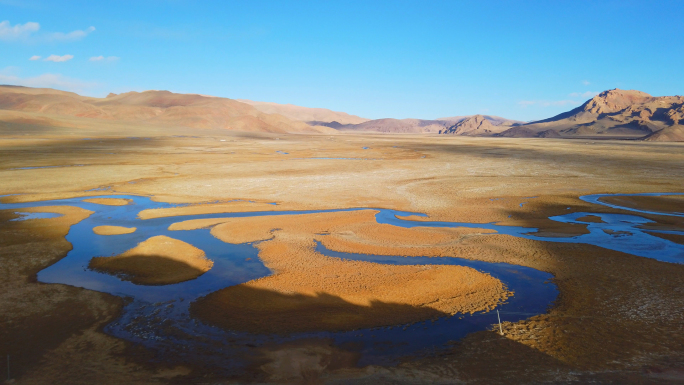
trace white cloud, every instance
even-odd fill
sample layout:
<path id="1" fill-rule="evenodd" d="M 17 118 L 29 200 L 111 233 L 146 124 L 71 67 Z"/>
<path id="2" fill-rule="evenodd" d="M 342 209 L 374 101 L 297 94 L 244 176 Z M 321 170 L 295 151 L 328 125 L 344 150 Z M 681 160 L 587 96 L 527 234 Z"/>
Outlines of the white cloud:
<path id="1" fill-rule="evenodd" d="M 37 55 L 35 55 L 31 57 L 28 59 L 32 61 L 40 60 L 41 58 L 41 56 Z"/>
<path id="2" fill-rule="evenodd" d="M 70 60 L 75 56 L 71 55 L 62 55 L 64 56 L 54 55 L 54 54 L 44 59 L 44 61 L 61 62 L 65 62 Z"/>
<path id="3" fill-rule="evenodd" d="M 22 78 L 16 75 L 14 70 L 11 68 L 0 70 L 0 84 L 18 85 L 21 86 L 45 88 L 53 88 L 80 93 L 99 85 L 96 83 L 83 81 L 66 77 L 60 74 L 52 74 L 48 73 L 33 77 L 27 78 Z"/>
<path id="4" fill-rule="evenodd" d="M 92 57 L 88 60 L 94 62 L 113 62 L 118 60 L 121 58 L 114 56 L 105 57 L 101 55 L 99 56 Z"/>
<path id="5" fill-rule="evenodd" d="M 587 86 L 591 84 L 592 83 L 587 80 L 583 80 L 582 83 L 583 85 Z"/>
<path id="6" fill-rule="evenodd" d="M 70 41 L 79 40 L 85 37 L 92 32 L 95 31 L 95 27 L 91 26 L 85 30 L 77 30 L 67 33 L 55 32 L 47 34 L 45 38 L 49 41 Z"/>
<path id="7" fill-rule="evenodd" d="M 20 40 L 28 38 L 32 33 L 37 32 L 40 28 L 39 23 L 33 22 L 28 22 L 24 24 L 18 24 L 11 26 L 9 21 L 5 20 L 5 21 L 0 22 L 0 40 L 9 41 Z"/>
<path id="8" fill-rule="evenodd" d="M 556 101 L 540 100 L 536 100 L 532 101 L 519 101 L 518 104 L 523 107 L 527 107 L 533 105 L 544 107 L 555 106 L 563 106 L 570 105 L 579 104 L 579 102 L 575 100 L 560 100 Z"/>
<path id="9" fill-rule="evenodd" d="M 587 92 L 580 93 L 576 92 L 569 94 L 570 97 L 576 97 L 591 98 L 599 94 L 601 92 L 589 91 L 585 91 Z"/>
<path id="10" fill-rule="evenodd" d="M 40 34 L 36 34 L 40 29 L 40 24 L 36 22 L 28 22 L 24 24 L 17 24 L 12 26 L 8 20 L 0 22 L 0 40 L 7 41 L 40 42 L 63 42 L 80 40 L 89 34 L 95 31 L 95 27 L 91 26 L 84 30 L 76 30 L 67 33 L 59 32 L 51 32 Z"/>

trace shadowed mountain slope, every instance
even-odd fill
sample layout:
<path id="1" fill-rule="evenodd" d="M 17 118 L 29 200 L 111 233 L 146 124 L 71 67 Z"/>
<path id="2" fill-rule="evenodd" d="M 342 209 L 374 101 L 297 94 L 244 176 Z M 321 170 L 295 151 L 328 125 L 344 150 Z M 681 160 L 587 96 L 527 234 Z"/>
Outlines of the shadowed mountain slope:
<path id="1" fill-rule="evenodd" d="M 111 94 L 106 98 L 96 98 L 86 97 L 73 93 L 52 90 L 10 86 L 0 86 L 0 109 L 28 113 L 100 119 L 158 125 L 185 127 L 200 129 L 225 129 L 254 132 L 303 133 L 330 132 L 329 128 L 311 125 L 289 119 L 283 115 L 263 113 L 251 106 L 231 99 L 190 94 L 180 94 L 164 91 L 130 92 L 118 95 Z"/>
<path id="2" fill-rule="evenodd" d="M 683 141 L 680 122 L 684 120 L 684 97 L 676 96 L 654 97 L 641 91 L 613 89 L 605 91 L 589 100 L 579 107 L 551 118 L 515 127 L 498 134 L 507 137 L 592 137 L 639 138 L 658 141 Z"/>

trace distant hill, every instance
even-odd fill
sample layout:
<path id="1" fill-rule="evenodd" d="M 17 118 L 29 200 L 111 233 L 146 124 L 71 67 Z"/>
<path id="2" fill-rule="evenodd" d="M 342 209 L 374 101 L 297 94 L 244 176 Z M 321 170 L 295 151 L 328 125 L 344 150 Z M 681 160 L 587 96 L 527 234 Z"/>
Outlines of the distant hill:
<path id="1" fill-rule="evenodd" d="M 574 109 L 547 119 L 528 123 L 487 115 L 455 116 L 431 120 L 415 119 L 379 119 L 371 120 L 327 109 L 223 98 L 193 94 L 180 94 L 167 91 L 151 91 L 110 94 L 105 98 L 84 97 L 75 93 L 43 88 L 33 88 L 17 86 L 0 86 L 0 124 L 4 127 L 65 127 L 85 120 L 132 123 L 145 125 L 199 129 L 225 129 L 248 132 L 294 133 L 330 133 L 341 132 L 403 134 L 427 134 L 469 136 L 491 136 L 525 138 L 595 138 L 640 139 L 651 141 L 684 141 L 684 96 L 654 97 L 641 91 L 613 89 L 603 92 Z"/>
<path id="2" fill-rule="evenodd" d="M 641 91 L 613 89 L 603 92 L 589 100 L 579 107 L 551 118 L 514 127 L 496 135 L 510 137 L 599 137 L 630 138 L 657 141 L 684 141 L 683 129 L 680 123 L 684 123 L 684 97 L 676 96 L 654 97 Z"/>
<path id="3" fill-rule="evenodd" d="M 322 108 L 311 108 L 298 106 L 290 104 L 280 104 L 268 102 L 261 102 L 242 99 L 238 99 L 237 101 L 250 105 L 262 112 L 272 114 L 279 114 L 293 120 L 302 121 L 314 125 L 336 122 L 342 125 L 351 124 L 358 124 L 368 121 L 368 119 L 342 112 L 338 112 Z"/>
<path id="4" fill-rule="evenodd" d="M 386 118 L 367 121 L 359 124 L 335 125 L 330 126 L 342 131 L 365 132 L 390 133 L 437 133 L 451 125 L 449 122 L 434 120 L 408 119 L 398 119 Z"/>
<path id="5" fill-rule="evenodd" d="M 461 121 L 467 118 L 477 116 L 481 116 L 490 122 L 493 126 L 512 126 L 518 124 L 526 124 L 522 121 L 512 120 L 496 116 L 488 115 L 469 115 L 467 116 L 461 116 L 438 118 L 437 120 L 447 121 L 456 123 Z"/>
<path id="6" fill-rule="evenodd" d="M 508 130 L 513 124 L 517 124 L 517 122 L 495 117 L 494 118 L 481 115 L 474 115 L 463 119 L 451 126 L 439 132 L 442 134 L 446 134 L 468 136 L 490 136 Z"/>
<path id="7" fill-rule="evenodd" d="M 341 131 L 354 132 L 402 133 L 412 133 L 419 134 L 423 133 L 476 136 L 487 136 L 504 131 L 513 125 L 523 123 L 498 117 L 485 115 L 474 115 L 470 116 L 463 116 L 443 118 L 432 120 L 410 119 L 391 119 L 391 118 L 371 120 L 358 124 L 349 124 L 345 125 L 332 123 L 326 125 Z"/>
<path id="8" fill-rule="evenodd" d="M 105 98 L 96 98 L 86 97 L 73 93 L 49 89 L 43 89 L 13 86 L 0 86 L 0 110 L 31 113 L 38 118 L 43 115 L 47 117 L 56 115 L 169 126 L 186 127 L 197 129 L 213 128 L 253 132 L 304 133 L 329 132 L 330 128 L 312 125 L 290 119 L 281 115 L 264 113 L 249 105 L 231 99 L 189 94 L 180 94 L 164 91 L 130 92 L 118 95 L 112 94 Z"/>

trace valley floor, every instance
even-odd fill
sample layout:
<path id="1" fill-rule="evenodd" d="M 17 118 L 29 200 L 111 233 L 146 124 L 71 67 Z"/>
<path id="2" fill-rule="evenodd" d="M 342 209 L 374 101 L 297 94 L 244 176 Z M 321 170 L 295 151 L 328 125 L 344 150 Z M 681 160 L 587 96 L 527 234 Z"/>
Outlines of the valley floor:
<path id="1" fill-rule="evenodd" d="M 684 380 L 684 265 L 661 262 L 589 245 L 547 242 L 458 230 L 410 234 L 353 221 L 322 242 L 332 250 L 408 256 L 457 257 L 521 265 L 551 273 L 561 294 L 547 313 L 515 323 L 504 323 L 502 336 L 495 330 L 472 333 L 445 352 L 411 359 L 395 367 L 359 367 L 344 362 L 338 348 L 318 341 L 270 348 L 249 374 L 238 378 L 222 378 L 199 366 L 156 363 L 152 352 L 102 333 L 102 328 L 118 316 L 125 300 L 111 295 L 63 285 L 38 283 L 36 273 L 62 259 L 72 247 L 64 238 L 70 226 L 89 215 L 84 209 L 65 209 L 64 217 L 14 221 L 19 216 L 10 210 L 0 211 L 0 356 L 11 355 L 11 384 L 65 383 L 213 383 L 252 382 L 357 383 L 588 383 L 673 383 Z M 77 129 L 2 131 L 0 138 L 0 194 L 4 203 L 114 194 L 145 195 L 157 201 L 196 204 L 176 209 L 195 213 L 270 210 L 311 210 L 368 207 L 426 213 L 431 221 L 475 222 L 538 228 L 551 236 L 585 234 L 586 227 L 552 221 L 547 217 L 575 212 L 634 213 L 586 203 L 579 196 L 602 193 L 684 192 L 684 144 L 655 142 L 485 138 L 397 135 L 316 135 L 250 134 L 225 131 L 165 129 L 144 127 L 95 126 Z M 282 242 L 307 248 L 319 227 L 292 221 L 277 227 L 286 229 L 261 248 L 268 263 L 291 263 L 273 258 Z M 628 201 L 634 207 L 681 210 L 681 199 Z M 663 229 L 684 229 L 684 217 L 641 214 Z M 298 290 L 296 283 L 274 280 L 261 286 L 292 284 L 287 290 Z M 293 275 L 303 288 L 312 277 Z M 140 217 L 165 216 L 157 212 L 145 212 Z M 491 298 L 506 298 L 500 287 Z M 6 368 L 0 364 L 0 378 L 7 378 Z M 308 255 L 307 263 L 315 263 L 315 255 Z"/>

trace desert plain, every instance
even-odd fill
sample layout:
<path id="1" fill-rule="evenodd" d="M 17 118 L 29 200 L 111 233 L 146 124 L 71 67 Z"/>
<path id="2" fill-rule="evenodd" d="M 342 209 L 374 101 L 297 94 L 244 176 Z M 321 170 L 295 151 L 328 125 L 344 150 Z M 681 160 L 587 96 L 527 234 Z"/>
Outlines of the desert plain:
<path id="1" fill-rule="evenodd" d="M 374 222 L 373 210 L 247 218 L 179 220 L 168 229 L 174 232 L 209 227 L 213 236 L 227 243 L 253 242 L 271 275 L 211 293 L 191 305 L 192 318 L 229 330 L 281 334 L 299 331 L 352 330 L 421 322 L 490 310 L 514 295 L 500 280 L 471 268 L 456 266 L 393 266 L 331 258 L 316 252 L 316 241 L 333 251 L 406 257 L 461 258 L 518 265 L 550 273 L 559 295 L 546 312 L 517 322 L 507 322 L 470 334 L 433 353 L 404 358 L 398 365 L 356 365 L 356 353 L 324 340 L 306 340 L 252 347 L 259 359 L 238 376 L 228 376 L 196 363 L 164 362 L 143 346 L 106 334 L 104 327 L 119 317 L 128 299 L 75 286 L 39 283 L 36 273 L 64 258 L 73 247 L 65 238 L 71 227 L 93 213 L 78 207 L 58 206 L 19 210 L 60 213 L 61 217 L 20 220 L 16 210 L 0 210 L 0 323 L 0 358 L 10 355 L 11 374 L 0 364 L 0 377 L 19 384 L 72 383 L 381 383 L 673 383 L 684 379 L 684 264 L 668 263 L 585 244 L 531 240 L 474 228 L 403 228 Z M 587 233 L 586 225 L 560 223 L 548 217 L 576 212 L 635 214 L 621 209 L 587 203 L 580 196 L 603 193 L 684 193 L 684 144 L 625 140 L 477 137 L 358 133 L 253 133 L 214 129 L 192 129 L 59 117 L 60 124 L 46 129 L 37 121 L 6 124 L 0 132 L 0 193 L 3 204 L 90 196 L 139 195 L 182 206 L 139 212 L 142 220 L 182 215 L 266 211 L 380 208 L 427 214 L 405 219 L 477 223 L 536 228 L 541 236 L 570 237 Z M 125 257 L 143 257 L 132 250 L 101 263 L 143 284 L 161 284 L 191 279 L 212 267 L 201 250 L 183 254 L 197 267 L 163 275 L 149 259 L 126 267 Z M 683 211 L 680 196 L 638 198 L 613 203 L 650 210 Z M 159 238 L 141 246 L 155 258 L 170 260 L 187 246 Z M 650 229 L 684 230 L 683 217 L 637 214 L 652 221 Z M 135 232 L 136 228 L 100 228 L 104 236 Z M 675 235 L 662 234 L 675 243 L 684 243 Z M 127 204 L 123 201 L 93 201 L 99 204 Z"/>

